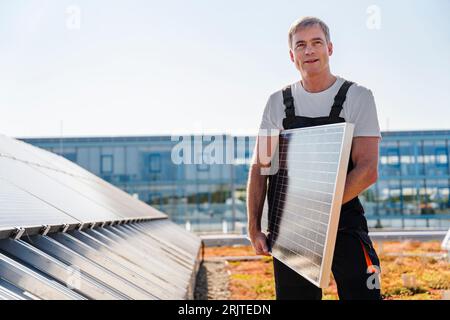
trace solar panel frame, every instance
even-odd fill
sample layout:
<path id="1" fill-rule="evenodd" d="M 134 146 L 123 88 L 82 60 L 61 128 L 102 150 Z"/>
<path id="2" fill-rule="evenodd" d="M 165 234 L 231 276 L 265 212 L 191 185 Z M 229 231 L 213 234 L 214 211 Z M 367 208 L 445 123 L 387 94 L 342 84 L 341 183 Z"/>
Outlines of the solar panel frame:
<path id="1" fill-rule="evenodd" d="M 298 273 L 318 287 L 324 288 L 329 285 L 333 256 L 342 201 L 347 173 L 347 169 L 349 160 L 353 135 L 354 125 L 349 123 L 334 124 L 304 128 L 284 130 L 280 132 L 280 140 L 279 148 L 284 148 L 283 141 L 288 141 L 294 136 L 300 136 L 308 132 L 340 132 L 339 145 L 338 149 L 339 153 L 337 165 L 334 167 L 330 165 L 324 165 L 323 168 L 334 168 L 335 172 L 329 211 L 327 221 L 321 221 L 326 223 L 326 228 L 320 264 L 319 268 L 316 267 L 314 271 L 317 277 L 313 277 L 311 271 L 305 267 L 300 268 L 292 263 L 292 259 L 288 260 L 286 255 L 282 253 L 285 250 L 290 250 L 286 247 L 278 246 L 277 241 L 279 241 L 283 226 L 281 221 L 278 226 L 280 230 L 279 234 L 269 236 L 269 243 L 271 252 L 273 256 Z M 278 149 L 280 152 L 280 167 L 286 166 L 287 177 L 295 160 L 295 155 L 288 152 L 285 154 L 287 158 L 283 159 L 283 149 Z M 263 212 L 263 224 L 268 230 L 268 222 L 269 206 L 268 199 L 269 195 L 266 196 Z M 313 259 L 317 260 L 316 256 L 310 255 L 314 258 L 309 258 L 305 255 L 301 256 L 297 254 L 297 261 L 307 263 L 311 266 Z M 291 221 L 288 227 L 299 229 L 297 222 Z M 321 146 L 312 147 L 312 149 L 319 148 L 326 151 L 326 149 Z M 311 167 L 317 167 L 317 163 L 311 163 Z M 299 248 L 299 243 L 295 241 L 292 242 Z M 310 145 L 314 146 L 313 139 Z M 318 243 L 316 248 L 321 249 Z M 298 171 L 292 170 L 297 175 Z M 295 232 L 298 236 L 302 233 Z M 273 244 L 271 239 L 276 239 Z M 285 199 L 289 195 L 283 195 Z M 284 202 L 282 206 L 287 206 Z M 311 228 L 310 235 L 313 232 Z M 304 222 L 302 218 L 300 222 Z M 276 219 L 280 216 L 275 216 Z M 274 208 L 270 210 L 273 212 Z"/>
<path id="2" fill-rule="evenodd" d="M 133 249 L 139 247 L 138 254 L 151 260 L 155 266 L 159 266 L 161 271 L 164 269 L 171 269 L 171 265 L 175 262 L 174 268 L 177 269 L 171 271 L 171 274 L 166 274 L 170 278 L 178 278 L 186 269 L 190 269 L 191 265 L 180 257 L 174 254 L 171 249 L 157 242 L 150 238 L 143 239 L 138 235 L 132 233 L 127 229 L 128 225 L 120 225 L 122 226 L 94 230 L 108 237 L 116 239 L 116 241 L 123 244 L 128 243 Z M 158 260 L 156 260 L 151 256 L 158 255 Z"/>
<path id="3" fill-rule="evenodd" d="M 167 246 L 184 250 L 189 256 L 193 257 L 197 255 L 198 248 L 201 244 L 201 239 L 196 236 L 195 234 L 187 232 L 181 227 L 172 222 L 167 219 L 159 219 L 136 224 L 131 224 L 132 227 L 141 231 L 151 238 Z M 167 233 L 171 233 L 172 237 L 166 237 Z"/>
<path id="4" fill-rule="evenodd" d="M 32 266 L 41 272 L 67 285 L 69 285 L 71 270 L 76 271 L 72 267 L 39 250 L 28 243 L 21 240 L 5 239 L 0 242 L 0 250 L 20 260 L 21 263 L 26 263 Z M 118 292 L 112 290 L 105 285 L 91 278 L 80 272 L 77 275 L 77 286 L 73 288 L 74 291 L 90 299 L 110 300 L 115 299 L 126 299 L 126 297 Z"/>
<path id="5" fill-rule="evenodd" d="M 127 242 L 129 243 L 130 249 L 139 247 L 139 250 L 129 250 L 134 253 L 132 254 L 139 259 L 144 259 L 153 267 L 149 269 L 162 277 L 173 280 L 174 283 L 181 287 L 182 287 L 186 284 L 182 278 L 184 272 L 186 274 L 186 269 L 182 262 L 174 260 L 169 256 L 170 252 L 167 248 L 163 247 L 159 244 L 150 241 L 144 242 L 137 239 L 132 235 L 123 236 L 118 228 L 124 229 L 126 225 L 118 227 L 114 227 L 106 229 L 93 230 L 98 232 L 101 236 L 110 241 L 114 238 L 117 244 L 123 245 Z M 97 235 L 93 234 L 94 238 Z M 155 256 L 159 257 L 156 260 Z"/>
<path id="6" fill-rule="evenodd" d="M 4 299 L 5 300 L 31 300 L 30 296 L 24 293 L 23 290 L 0 278 L 0 300 Z"/>
<path id="7" fill-rule="evenodd" d="M 145 249 L 149 245 L 151 245 L 151 250 L 156 250 L 154 249 L 157 245 L 162 252 L 166 254 L 168 259 L 175 261 L 182 266 L 190 270 L 192 264 L 195 259 L 195 252 L 192 254 L 190 254 L 180 247 L 176 247 L 165 241 L 163 242 L 157 240 L 151 237 L 137 229 L 132 227 L 134 226 L 129 224 L 121 226 L 121 231 L 128 236 L 137 235 L 136 239 L 140 242 L 136 242 L 143 245 Z M 109 230 L 113 231 L 114 227 Z M 201 245 L 199 244 L 197 248 Z"/>
<path id="8" fill-rule="evenodd" d="M 12 259 L 1 253 L 0 254 L 0 277 L 16 285 L 25 291 L 37 296 L 45 299 L 68 300 L 85 300 L 84 296 L 80 295 L 59 283 L 58 283 L 31 269 Z"/>
<path id="9" fill-rule="evenodd" d="M 163 282 L 161 277 L 158 276 L 156 268 L 149 263 L 146 259 L 140 258 L 140 259 L 133 253 L 129 247 L 122 246 L 112 242 L 106 243 L 103 238 L 98 232 L 101 228 L 97 230 L 76 231 L 70 235 L 90 246 L 100 253 L 105 255 L 116 261 L 126 268 L 130 270 L 143 279 L 145 278 L 147 284 L 152 284 L 152 289 L 151 293 L 155 295 L 159 299 L 168 299 L 170 297 L 175 295 L 176 290 L 172 284 L 165 286 L 167 284 Z M 144 289 L 148 290 L 149 286 L 147 285 Z"/>
<path id="10" fill-rule="evenodd" d="M 127 279 L 114 272 L 114 268 L 107 268 L 107 266 L 100 264 L 65 246 L 61 243 L 47 236 L 36 235 L 25 239 L 25 241 L 42 251 L 69 265 L 75 265 L 83 272 L 114 289 L 125 295 L 130 299 L 147 300 L 156 298 L 153 295 L 145 291 L 134 284 Z"/>
<path id="11" fill-rule="evenodd" d="M 108 269 L 132 283 L 139 288 L 152 295 L 154 299 L 158 299 L 158 297 L 155 293 L 155 284 L 148 279 L 137 273 L 134 270 L 130 269 L 131 263 L 119 258 L 117 254 L 105 255 L 95 249 L 87 244 L 66 233 L 56 233 L 49 236 L 53 239 L 81 255 L 82 255 L 100 265 L 104 265 Z"/>
<path id="12" fill-rule="evenodd" d="M 105 228 L 99 228 L 95 230 L 76 231 L 70 235 L 94 248 L 99 252 L 107 255 L 112 258 L 116 257 L 116 260 L 131 270 L 152 282 L 154 293 L 158 292 L 157 297 L 167 299 L 170 297 L 182 295 L 182 286 L 177 286 L 175 281 L 168 283 L 161 279 L 174 279 L 167 272 L 171 265 L 166 265 L 166 268 L 160 265 L 159 268 L 154 264 L 158 261 L 153 257 L 139 255 L 138 251 L 130 246 L 125 246 L 121 243 L 113 241 Z"/>

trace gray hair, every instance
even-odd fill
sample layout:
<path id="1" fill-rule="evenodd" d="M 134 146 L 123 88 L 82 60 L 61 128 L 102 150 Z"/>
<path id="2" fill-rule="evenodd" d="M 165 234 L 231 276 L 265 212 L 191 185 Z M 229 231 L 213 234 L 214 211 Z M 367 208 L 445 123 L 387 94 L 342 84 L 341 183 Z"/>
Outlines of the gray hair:
<path id="1" fill-rule="evenodd" d="M 308 16 L 309 17 L 304 17 L 297 20 L 292 24 L 289 30 L 288 37 L 289 44 L 289 48 L 292 48 L 292 39 L 294 34 L 299 30 L 318 25 L 322 30 L 324 32 L 327 43 L 331 42 L 330 41 L 330 34 L 328 26 L 321 20 L 319 18 Z"/>

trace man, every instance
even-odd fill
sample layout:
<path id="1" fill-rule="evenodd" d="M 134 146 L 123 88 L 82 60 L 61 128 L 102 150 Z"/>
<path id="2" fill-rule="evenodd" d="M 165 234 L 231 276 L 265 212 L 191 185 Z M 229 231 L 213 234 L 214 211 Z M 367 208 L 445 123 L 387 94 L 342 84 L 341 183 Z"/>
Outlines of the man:
<path id="1" fill-rule="evenodd" d="M 368 230 L 363 208 L 358 198 L 359 194 L 376 182 L 378 173 L 378 155 L 380 132 L 374 99 L 370 90 L 334 75 L 330 72 L 329 59 L 333 52 L 328 26 L 318 18 L 307 17 L 294 22 L 289 31 L 289 50 L 290 58 L 301 75 L 301 80 L 271 95 L 264 111 L 260 129 L 267 130 L 281 130 L 344 122 L 355 124 L 348 172 L 344 192 L 333 261 L 332 270 L 337 286 L 340 299 L 381 299 L 379 281 L 370 281 L 370 277 L 378 277 L 379 270 L 379 260 L 368 235 Z M 258 135 L 253 162 L 250 169 L 247 192 L 248 228 L 250 239 L 257 255 L 270 255 L 266 235 L 261 229 L 261 216 L 266 193 L 271 190 L 270 176 L 265 172 L 271 164 L 260 157 L 269 151 L 269 157 L 273 157 L 278 140 L 278 135 Z M 279 261 L 273 258 L 276 293 L 277 299 L 321 299 L 323 293 L 320 289 Z"/>

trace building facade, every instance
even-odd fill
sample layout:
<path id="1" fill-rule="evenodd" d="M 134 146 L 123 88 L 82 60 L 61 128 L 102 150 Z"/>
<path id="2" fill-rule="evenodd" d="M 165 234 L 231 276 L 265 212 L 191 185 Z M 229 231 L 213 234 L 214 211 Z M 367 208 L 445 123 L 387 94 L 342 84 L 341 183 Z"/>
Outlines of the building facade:
<path id="1" fill-rule="evenodd" d="M 185 225 L 187 229 L 204 232 L 231 231 L 244 231 L 246 220 L 246 185 L 250 160 L 254 150 L 255 137 L 222 135 L 218 136 L 182 136 L 178 137 L 162 136 L 130 137 L 52 138 L 42 138 L 22 139 L 27 142 L 61 155 L 169 215 L 176 223 Z M 360 196 L 370 227 L 396 228 L 448 228 L 450 224 L 450 165 L 449 161 L 450 147 L 450 130 L 434 131 L 417 131 L 383 132 L 380 148 L 379 180 Z"/>

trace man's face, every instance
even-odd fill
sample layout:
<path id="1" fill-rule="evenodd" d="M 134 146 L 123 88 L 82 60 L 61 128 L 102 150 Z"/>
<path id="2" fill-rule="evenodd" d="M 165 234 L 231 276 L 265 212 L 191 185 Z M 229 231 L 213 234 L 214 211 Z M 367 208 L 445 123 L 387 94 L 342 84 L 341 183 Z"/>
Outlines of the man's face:
<path id="1" fill-rule="evenodd" d="M 295 63 L 296 67 L 301 73 L 304 76 L 309 76 L 321 73 L 329 68 L 329 56 L 331 56 L 333 51 L 332 42 L 327 43 L 325 35 L 321 28 L 318 26 L 312 26 L 307 28 L 298 30 L 292 37 L 292 48 L 290 52 L 291 61 Z"/>

